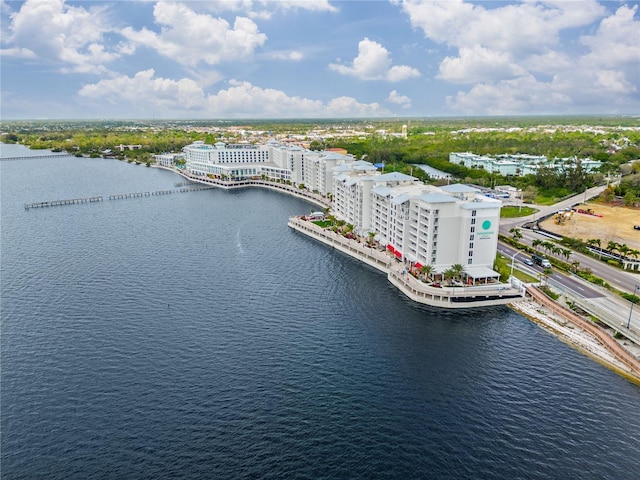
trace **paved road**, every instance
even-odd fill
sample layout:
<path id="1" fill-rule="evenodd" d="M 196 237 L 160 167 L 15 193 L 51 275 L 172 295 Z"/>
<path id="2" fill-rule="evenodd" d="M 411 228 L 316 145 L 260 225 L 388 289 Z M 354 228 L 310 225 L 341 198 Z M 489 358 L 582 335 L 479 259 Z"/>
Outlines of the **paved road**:
<path id="1" fill-rule="evenodd" d="M 607 291 L 603 288 L 591 285 L 583 279 L 554 270 L 547 280 L 548 284 L 557 292 L 564 294 L 567 300 L 574 301 L 577 305 L 614 329 L 623 332 L 635 343 L 640 344 L 640 306 L 631 307 L 631 303 Z M 544 270 L 537 265 L 529 266 L 523 263 L 525 259 L 530 258 L 528 254 L 519 251 L 505 244 L 498 243 L 498 252 L 511 259 L 514 267 L 536 277 Z"/>
<path id="2" fill-rule="evenodd" d="M 588 268 L 597 276 L 604 279 L 615 288 L 628 293 L 633 293 L 636 286 L 640 284 L 640 274 L 628 272 L 612 267 L 594 258 L 574 251 L 569 258 L 570 262 L 576 260 L 580 262 L 580 268 Z M 607 187 L 598 186 L 551 206 L 535 206 L 541 211 L 526 217 L 501 219 L 500 233 L 509 236 L 512 228 L 519 228 L 526 224 L 563 208 L 567 208 L 597 196 Z M 535 231 L 523 228 L 520 233 L 524 236 L 520 241 L 530 246 L 533 240 L 537 239 L 545 241 L 550 239 L 545 235 Z M 565 258 L 556 257 L 565 262 Z"/>
<path id="3" fill-rule="evenodd" d="M 576 260 L 580 262 L 580 267 L 583 269 L 588 268 L 597 276 L 604 279 L 615 288 L 632 294 L 636 284 L 640 284 L 640 274 L 623 271 L 614 267 L 608 265 L 595 258 L 573 251 L 569 258 L 569 262 Z M 549 241 L 548 237 L 538 232 L 522 228 L 521 233 L 524 237 L 519 241 L 531 246 L 534 239 L 538 239 L 544 241 Z M 545 252 L 545 255 L 553 257 L 555 255 Z M 561 260 L 566 261 L 566 259 L 561 257 L 555 257 Z"/>
<path id="4" fill-rule="evenodd" d="M 549 277 L 548 282 L 552 285 L 560 286 L 563 291 L 567 290 L 585 298 L 594 298 L 603 297 L 605 293 L 596 287 L 591 287 L 584 284 L 584 282 L 574 276 L 570 276 L 555 270 L 554 273 Z M 528 254 L 519 251 L 507 245 L 498 243 L 498 251 L 505 256 L 512 259 L 517 252 L 518 254 L 513 262 L 515 267 L 537 278 L 544 269 L 537 265 L 529 266 L 524 264 L 523 260 L 531 258 Z"/>

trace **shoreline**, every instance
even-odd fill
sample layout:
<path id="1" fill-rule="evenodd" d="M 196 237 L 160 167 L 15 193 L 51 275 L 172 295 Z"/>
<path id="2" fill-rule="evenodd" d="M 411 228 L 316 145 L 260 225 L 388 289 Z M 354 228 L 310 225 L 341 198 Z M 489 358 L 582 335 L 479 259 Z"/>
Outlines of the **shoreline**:
<path id="1" fill-rule="evenodd" d="M 561 341 L 635 384 L 640 386 L 640 373 L 635 373 L 624 363 L 620 361 L 593 335 L 571 321 L 568 315 L 562 315 L 562 310 L 555 312 L 536 302 L 531 296 L 519 296 L 494 304 L 504 304 L 555 336 Z M 386 274 L 389 282 L 411 300 L 431 306 L 452 309 L 452 302 L 442 300 L 445 288 L 437 289 L 430 287 L 409 275 L 403 274 L 402 264 L 398 263 L 393 269 L 394 259 L 382 251 L 374 255 L 373 249 L 360 246 L 353 240 L 347 239 L 338 234 L 329 235 L 320 227 L 308 221 L 303 221 L 314 226 L 309 228 L 300 228 L 302 220 L 293 216 L 288 223 L 289 227 L 311 238 L 340 251 Z M 188 180 L 203 184 L 214 185 L 223 189 L 247 188 L 252 186 L 266 188 L 307 200 L 321 207 L 330 207 L 329 201 L 309 192 L 303 192 L 291 186 L 275 184 L 261 180 L 253 180 L 240 183 L 190 176 L 173 168 L 154 166 L 176 173 Z M 630 354 L 639 366 L 636 371 L 640 371 L 640 347 L 636 355 Z M 453 307 L 466 308 L 484 305 L 462 304 Z"/>
<path id="2" fill-rule="evenodd" d="M 385 252 L 363 244 L 356 240 L 346 238 L 339 234 L 321 227 L 308 220 L 303 220 L 298 217 L 291 217 L 288 223 L 289 227 L 307 236 L 354 258 L 378 270 L 387 275 L 387 280 L 408 298 L 414 302 L 440 308 L 453 309 L 476 308 L 486 306 L 503 305 L 523 298 L 524 290 L 508 284 L 488 284 L 458 287 L 437 287 L 429 285 L 417 279 L 407 272 L 405 265 L 391 257 Z"/>
<path id="3" fill-rule="evenodd" d="M 565 318 L 561 317 L 530 298 L 507 305 L 510 308 L 553 335 L 561 341 L 633 383 L 640 386 L 640 376 L 630 372 L 627 366 L 619 361 L 593 336 Z"/>

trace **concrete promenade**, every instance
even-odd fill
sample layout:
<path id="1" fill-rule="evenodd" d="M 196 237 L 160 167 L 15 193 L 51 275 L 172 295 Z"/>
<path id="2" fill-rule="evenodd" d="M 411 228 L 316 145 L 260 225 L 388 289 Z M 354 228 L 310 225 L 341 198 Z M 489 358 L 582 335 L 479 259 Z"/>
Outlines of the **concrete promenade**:
<path id="1" fill-rule="evenodd" d="M 506 304 L 522 299 L 524 293 L 523 289 L 500 283 L 457 287 L 437 287 L 431 286 L 417 279 L 408 273 L 404 264 L 384 252 L 352 239 L 348 239 L 340 234 L 321 227 L 310 221 L 295 217 L 291 217 L 288 225 L 295 230 L 336 249 L 361 261 L 386 274 L 389 281 L 405 295 L 415 302 L 432 306 L 444 308 L 471 308 Z"/>
<path id="2" fill-rule="evenodd" d="M 224 180 L 189 174 L 176 168 L 154 165 L 153 167 L 167 170 L 177 174 L 193 182 L 202 184 L 215 186 L 226 190 L 242 188 L 255 187 L 265 188 L 281 192 L 307 200 L 323 208 L 331 206 L 329 199 L 321 195 L 298 188 L 292 185 L 259 179 L 233 180 Z"/>

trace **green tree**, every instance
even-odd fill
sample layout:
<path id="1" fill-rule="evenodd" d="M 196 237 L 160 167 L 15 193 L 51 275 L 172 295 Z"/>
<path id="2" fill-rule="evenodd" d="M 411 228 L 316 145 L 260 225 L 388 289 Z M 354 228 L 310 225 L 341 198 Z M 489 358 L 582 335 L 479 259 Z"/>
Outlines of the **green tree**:
<path id="1" fill-rule="evenodd" d="M 512 236 L 514 240 L 518 241 L 523 238 L 522 234 L 519 228 L 514 228 L 510 229 L 510 233 L 512 233 Z"/>
<path id="2" fill-rule="evenodd" d="M 426 280 L 429 281 L 431 280 L 431 275 L 434 271 L 434 267 L 431 265 L 425 265 L 421 267 L 420 272 L 420 273 L 424 275 Z"/>

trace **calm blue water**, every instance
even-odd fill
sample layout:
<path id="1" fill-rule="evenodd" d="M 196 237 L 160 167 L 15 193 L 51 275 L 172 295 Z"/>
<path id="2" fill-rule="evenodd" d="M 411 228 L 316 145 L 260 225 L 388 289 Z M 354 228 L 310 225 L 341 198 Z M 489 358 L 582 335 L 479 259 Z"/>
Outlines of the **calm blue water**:
<path id="1" fill-rule="evenodd" d="M 225 191 L 214 190 L 25 211 L 24 202 L 168 189 L 182 179 L 169 172 L 111 160 L 67 158 L 1 162 L 1 473 L 3 479 L 171 478 L 448 479 L 637 479 L 640 475 L 640 389 L 574 350 L 506 307 L 462 312 L 435 310 L 410 303 L 388 284 L 384 276 L 287 228 L 287 217 L 316 208 L 303 201 L 263 190 Z M 13 155 L 16 147 L 2 145 L 2 156 Z"/>

